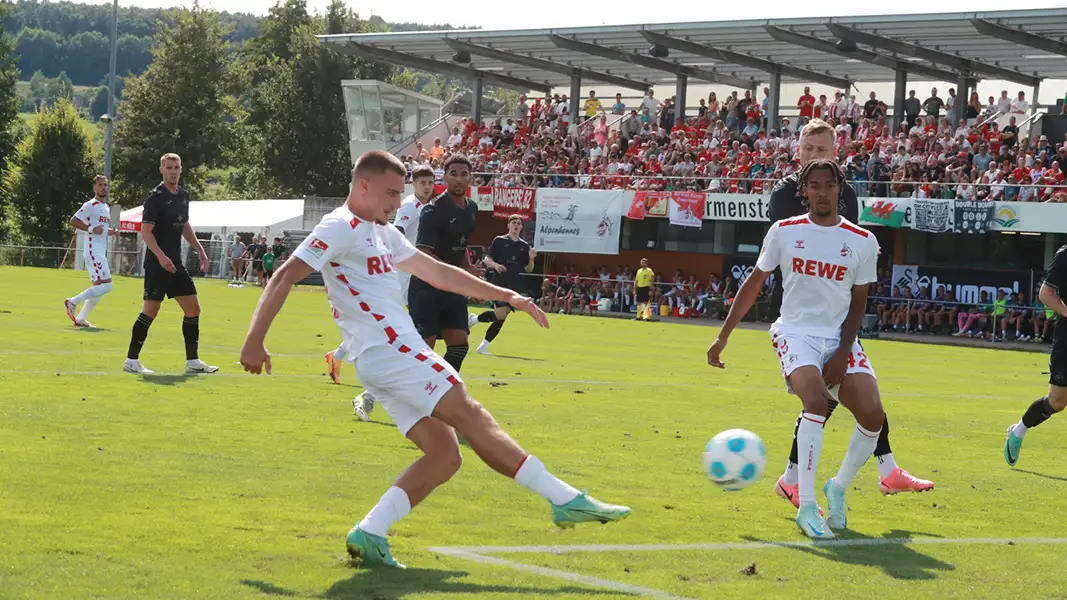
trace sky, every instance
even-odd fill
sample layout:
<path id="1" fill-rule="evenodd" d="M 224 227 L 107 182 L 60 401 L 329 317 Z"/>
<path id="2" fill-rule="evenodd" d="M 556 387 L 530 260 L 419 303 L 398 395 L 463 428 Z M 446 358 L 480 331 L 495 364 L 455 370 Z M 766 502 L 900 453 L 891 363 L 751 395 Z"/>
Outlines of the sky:
<path id="1" fill-rule="evenodd" d="M 531 9 L 527 4 L 501 5 L 497 0 L 467 0 L 463 2 L 442 2 L 438 0 L 407 0 L 400 2 L 382 2 L 375 0 L 349 0 L 348 5 L 364 16 L 377 15 L 390 22 L 448 23 L 452 25 L 476 26 L 487 29 L 539 28 L 689 21 L 733 20 L 830 16 L 829 6 L 839 6 L 843 4 L 811 3 L 777 0 L 765 0 L 759 3 L 761 10 L 757 12 L 748 10 L 751 6 L 744 2 L 711 2 L 685 3 L 684 11 L 675 16 L 644 0 L 614 0 L 610 2 L 543 4 L 543 9 Z M 956 5 L 931 3 L 927 0 L 896 0 L 862 7 L 856 2 L 847 14 L 860 15 L 988 11 L 1010 9 L 1063 8 L 1063 0 L 1028 0 L 1006 3 L 1001 0 L 969 0 Z M 275 0 L 201 0 L 201 6 L 223 11 L 242 12 L 263 15 L 275 4 Z M 154 8 L 192 5 L 192 0 L 119 0 L 120 4 Z M 329 0 L 309 0 L 309 6 L 314 10 L 323 11 Z M 89 0 L 93 3 L 111 3 L 106 0 Z M 843 12 L 832 16 L 845 16 Z"/>
<path id="2" fill-rule="evenodd" d="M 363 16 L 378 15 L 388 22 L 447 23 L 454 26 L 476 26 L 486 29 L 523 29 L 667 22 L 684 22 L 828 16 L 830 4 L 774 0 L 762 0 L 759 11 L 754 13 L 746 2 L 708 2 L 686 3 L 684 12 L 675 17 L 644 0 L 616 0 L 604 2 L 550 4 L 541 10 L 532 10 L 525 4 L 519 4 L 519 15 L 510 9 L 513 5 L 501 5 L 498 0 L 467 0 L 463 2 L 443 2 L 439 0 L 405 0 L 401 2 L 382 2 L 375 0 L 348 0 L 347 5 Z M 831 16 L 954 12 L 972 12 L 1050 8 L 1063 8 L 1064 0 L 1023 0 L 1006 4 L 1003 0 L 971 0 L 956 5 L 931 3 L 927 0 L 896 0 L 862 7 L 857 3 L 845 13 L 836 13 Z M 266 14 L 277 0 L 200 0 L 200 6 L 221 11 Z M 989 95 L 999 97 L 1000 90 L 1007 89 L 1013 98 L 1020 89 L 1018 84 L 984 79 L 977 87 L 983 103 Z M 1047 81 L 1042 84 L 1039 104 L 1050 104 L 1067 93 L 1067 81 Z M 156 8 L 192 5 L 192 0 L 119 0 L 120 4 Z M 892 84 L 861 84 L 855 92 L 861 100 L 871 91 L 888 100 L 892 98 Z M 712 89 L 721 95 L 725 90 L 720 87 L 690 84 L 689 98 L 706 97 Z M 782 85 L 783 104 L 789 105 L 789 98 L 800 95 L 802 85 Z M 330 0 L 307 0 L 312 10 L 323 11 Z M 832 98 L 833 89 L 812 85 L 813 94 L 826 93 Z M 927 84 L 918 84 L 917 94 L 921 99 L 928 95 Z M 613 96 L 615 91 L 599 85 L 599 96 Z M 938 84 L 943 98 L 948 85 Z M 91 3 L 109 3 L 108 0 L 86 0 Z M 629 96 L 633 91 L 618 90 Z M 1032 98 L 1030 89 L 1026 89 L 1028 99 Z"/>

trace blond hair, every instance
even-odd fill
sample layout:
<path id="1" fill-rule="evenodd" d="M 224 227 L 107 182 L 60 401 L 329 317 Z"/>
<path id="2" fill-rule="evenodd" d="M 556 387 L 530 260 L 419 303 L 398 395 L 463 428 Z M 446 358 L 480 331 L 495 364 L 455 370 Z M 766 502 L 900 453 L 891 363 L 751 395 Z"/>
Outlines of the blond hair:
<path id="1" fill-rule="evenodd" d="M 801 139 L 813 135 L 827 133 L 833 136 L 834 130 L 827 122 L 817 118 L 813 118 L 801 129 Z"/>
<path id="2" fill-rule="evenodd" d="M 176 160 L 180 163 L 182 158 L 178 154 L 174 153 L 166 153 L 160 157 L 160 166 L 162 166 L 168 161 Z"/>

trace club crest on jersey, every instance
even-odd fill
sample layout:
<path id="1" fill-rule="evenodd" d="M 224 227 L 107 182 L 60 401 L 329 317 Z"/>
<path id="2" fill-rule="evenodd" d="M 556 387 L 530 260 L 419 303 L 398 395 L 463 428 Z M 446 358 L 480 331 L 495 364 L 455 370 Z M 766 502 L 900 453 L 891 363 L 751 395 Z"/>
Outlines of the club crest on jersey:
<path id="1" fill-rule="evenodd" d="M 794 248 L 797 249 L 804 249 L 804 241 L 802 240 L 796 240 Z"/>
<path id="2" fill-rule="evenodd" d="M 840 252 L 841 257 L 848 257 L 853 255 L 853 250 L 849 247 L 847 243 L 844 243 Z"/>

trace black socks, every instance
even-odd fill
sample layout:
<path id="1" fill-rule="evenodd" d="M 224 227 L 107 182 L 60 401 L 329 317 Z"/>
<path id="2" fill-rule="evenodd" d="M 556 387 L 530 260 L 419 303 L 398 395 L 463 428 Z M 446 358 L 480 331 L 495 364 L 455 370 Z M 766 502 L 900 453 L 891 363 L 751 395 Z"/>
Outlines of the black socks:
<path id="1" fill-rule="evenodd" d="M 187 360 L 193 360 L 198 358 L 199 319 L 198 315 L 195 317 L 183 317 L 182 329 L 185 345 Z"/>
<path id="2" fill-rule="evenodd" d="M 147 337 L 153 318 L 141 313 L 138 316 L 132 328 L 131 340 L 128 351 L 128 359 L 135 360 L 139 359 L 139 354 Z"/>

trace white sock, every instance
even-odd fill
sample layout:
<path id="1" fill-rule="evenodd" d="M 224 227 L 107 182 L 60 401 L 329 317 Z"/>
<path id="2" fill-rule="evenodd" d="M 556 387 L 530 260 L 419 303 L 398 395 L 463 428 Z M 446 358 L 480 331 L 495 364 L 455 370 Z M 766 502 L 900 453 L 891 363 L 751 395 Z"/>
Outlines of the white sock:
<path id="1" fill-rule="evenodd" d="M 835 478 L 836 485 L 842 489 L 847 489 L 856 475 L 872 454 L 877 443 L 880 431 L 870 431 L 857 424 L 849 442 L 846 454 Z"/>
<path id="2" fill-rule="evenodd" d="M 560 506 L 566 504 L 579 495 L 578 490 L 547 472 L 542 462 L 535 455 L 527 455 L 514 477 L 516 482 L 544 498 L 554 505 Z"/>
<path id="3" fill-rule="evenodd" d="M 787 462 L 787 466 L 785 471 L 782 476 L 782 480 L 785 485 L 798 485 L 798 468 L 796 464 L 791 462 Z"/>
<path id="4" fill-rule="evenodd" d="M 479 349 L 484 349 L 488 348 L 489 344 L 488 340 L 483 339 L 479 346 Z"/>
<path id="5" fill-rule="evenodd" d="M 334 359 L 338 361 L 344 361 L 347 355 L 347 353 L 343 347 L 338 347 L 333 353 Z"/>
<path id="6" fill-rule="evenodd" d="M 91 297 L 93 297 L 96 295 L 94 290 L 95 286 L 91 286 L 80 293 L 76 296 L 70 299 L 75 305 L 79 304 Z"/>
<path id="7" fill-rule="evenodd" d="M 392 524 L 408 515 L 412 509 L 406 492 L 394 485 L 386 491 L 379 501 L 363 519 L 359 522 L 358 527 L 367 533 L 385 538 Z"/>
<path id="8" fill-rule="evenodd" d="M 801 504 L 814 504 L 816 500 L 816 473 L 823 442 L 823 428 L 825 417 L 805 412 L 802 416 L 801 422 L 797 432 L 799 467 L 798 481 L 799 485 L 798 495 Z"/>
<path id="9" fill-rule="evenodd" d="M 77 320 L 82 321 L 86 320 L 90 312 L 94 309 L 98 302 L 98 298 L 93 297 L 88 299 L 83 303 L 80 311 L 77 316 Z"/>
<path id="10" fill-rule="evenodd" d="M 890 453 L 876 457 L 877 458 L 879 477 L 883 479 L 891 474 L 898 466 L 892 453 Z"/>
<path id="11" fill-rule="evenodd" d="M 1020 420 L 1018 423 L 1013 426 L 1012 431 L 1021 441 L 1028 431 L 1028 427 Z"/>

